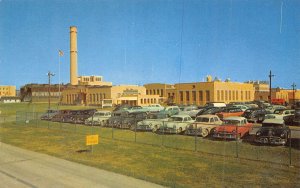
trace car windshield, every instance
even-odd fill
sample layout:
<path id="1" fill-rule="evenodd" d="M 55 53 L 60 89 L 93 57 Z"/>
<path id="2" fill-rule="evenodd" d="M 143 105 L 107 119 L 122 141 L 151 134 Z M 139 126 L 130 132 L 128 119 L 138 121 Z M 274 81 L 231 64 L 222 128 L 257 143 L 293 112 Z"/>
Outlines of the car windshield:
<path id="1" fill-rule="evenodd" d="M 283 125 L 282 124 L 268 123 L 264 123 L 263 122 L 262 127 L 266 127 L 277 128 L 283 128 Z"/>
<path id="2" fill-rule="evenodd" d="M 224 120 L 223 125 L 239 125 L 240 123 L 240 121 L 236 120 Z"/>
<path id="3" fill-rule="evenodd" d="M 182 117 L 170 117 L 168 121 L 182 121 Z"/>
<path id="4" fill-rule="evenodd" d="M 281 114 L 279 115 L 283 114 L 283 111 L 279 110 L 275 110 L 274 113 L 275 114 Z"/>
<path id="5" fill-rule="evenodd" d="M 209 122 L 209 118 L 205 117 L 197 117 L 196 120 L 196 122 Z"/>

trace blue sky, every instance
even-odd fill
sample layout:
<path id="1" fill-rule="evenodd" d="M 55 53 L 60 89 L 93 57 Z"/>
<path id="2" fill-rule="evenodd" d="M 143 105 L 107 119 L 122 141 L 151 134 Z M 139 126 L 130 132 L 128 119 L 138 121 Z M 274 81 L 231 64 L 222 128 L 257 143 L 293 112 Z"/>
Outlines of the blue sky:
<path id="1" fill-rule="evenodd" d="M 49 70 L 57 75 L 53 79 L 53 83 L 58 83 L 59 66 L 58 61 L 58 49 L 64 50 L 64 55 L 61 59 L 61 82 L 69 83 L 69 26 L 77 26 L 78 32 L 78 75 L 102 75 L 106 81 L 111 81 L 115 85 L 121 84 L 172 83 L 203 81 L 206 75 L 216 76 L 224 80 L 229 77 L 232 81 L 243 82 L 249 80 L 268 80 L 268 74 L 271 69 L 274 75 L 273 86 L 278 87 L 290 88 L 293 82 L 300 87 L 300 0 L 157 0 L 29 0 L 0 0 L 0 85 L 15 85 L 19 87 L 28 83 L 48 83 L 46 74 Z"/>

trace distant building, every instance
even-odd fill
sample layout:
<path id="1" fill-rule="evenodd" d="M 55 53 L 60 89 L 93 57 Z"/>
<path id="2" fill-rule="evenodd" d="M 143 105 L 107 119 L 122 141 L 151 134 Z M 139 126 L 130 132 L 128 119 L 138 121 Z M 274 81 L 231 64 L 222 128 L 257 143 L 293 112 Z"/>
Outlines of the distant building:
<path id="1" fill-rule="evenodd" d="M 20 97 L 22 101 L 27 102 L 48 102 L 49 98 L 49 88 L 50 90 L 50 99 L 52 102 L 56 102 L 56 103 L 60 101 L 61 92 L 66 88 L 69 86 L 65 85 L 60 85 L 56 84 L 50 85 L 50 89 L 48 84 L 26 84 L 26 85 L 21 87 L 20 90 Z"/>
<path id="2" fill-rule="evenodd" d="M 90 105 L 101 106 L 110 102 L 113 105 L 123 104 L 136 105 L 146 106 L 152 104 L 159 103 L 160 99 L 159 95 L 146 95 L 146 88 L 142 86 L 132 85 L 107 86 L 81 86 L 77 86 L 67 87 L 62 93 L 62 104 L 69 105 Z"/>
<path id="3" fill-rule="evenodd" d="M 97 86 L 112 86 L 112 82 L 105 82 L 103 81 L 103 77 L 101 76 L 81 76 L 79 77 L 78 78 L 78 85 L 82 85 Z"/>
<path id="4" fill-rule="evenodd" d="M 2 85 L 1 87 L 0 85 L 0 97 L 4 96 L 9 97 L 15 97 L 16 95 L 16 86 L 6 86 Z"/>
<path id="5" fill-rule="evenodd" d="M 187 105 L 191 105 L 191 104 L 203 106 L 208 102 L 223 102 L 227 103 L 232 102 L 237 102 L 254 101 L 254 93 L 255 91 L 252 83 L 247 83 L 231 82 L 230 79 L 226 79 L 223 83 L 220 79 L 215 79 L 213 80 L 211 76 L 208 76 L 206 82 L 179 83 L 173 85 L 165 84 L 148 84 L 144 85 L 149 94 L 156 92 L 153 94 L 161 94 L 164 98 L 164 102 L 168 103 L 172 102 L 178 104 Z"/>

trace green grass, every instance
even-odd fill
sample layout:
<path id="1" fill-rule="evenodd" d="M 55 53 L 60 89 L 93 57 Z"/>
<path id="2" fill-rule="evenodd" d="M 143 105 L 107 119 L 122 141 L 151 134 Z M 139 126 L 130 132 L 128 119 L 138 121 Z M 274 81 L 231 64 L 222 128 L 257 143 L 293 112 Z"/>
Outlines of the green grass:
<path id="1" fill-rule="evenodd" d="M 292 149 L 292 162 L 295 167 L 288 167 L 289 161 L 288 147 L 280 147 L 256 146 L 248 143 L 238 143 L 239 158 L 236 158 L 236 142 L 219 141 L 197 138 L 197 151 L 195 151 L 195 138 L 181 135 L 160 135 L 144 132 L 140 132 L 136 133 L 132 131 L 98 127 L 90 127 L 72 124 L 54 123 L 50 123 L 46 121 L 31 121 L 27 124 L 24 122 L 7 121 L 0 124 L 0 135 L 1 141 L 12 145 L 47 154 L 103 169 L 127 175 L 168 186 L 175 187 L 267 187 L 275 186 L 276 187 L 298 187 L 300 178 L 299 169 L 300 150 Z M 100 144 L 93 146 L 93 153 L 88 152 L 78 153 L 77 150 L 89 149 L 85 144 L 85 136 L 89 134 L 100 134 Z M 20 104 L 19 108 L 25 110 L 27 104 Z M 35 108 L 44 110 L 42 105 Z M 14 115 L 11 111 L 9 115 Z"/>

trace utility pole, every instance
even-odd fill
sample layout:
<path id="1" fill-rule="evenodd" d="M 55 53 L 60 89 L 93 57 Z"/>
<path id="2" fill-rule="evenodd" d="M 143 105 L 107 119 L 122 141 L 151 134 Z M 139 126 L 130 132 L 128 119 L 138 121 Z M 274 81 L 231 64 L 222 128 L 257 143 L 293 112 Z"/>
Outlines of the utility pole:
<path id="1" fill-rule="evenodd" d="M 50 71 L 47 73 L 48 77 L 48 110 L 50 110 L 50 97 L 51 99 L 50 92 L 51 80 L 51 76 L 54 76 L 55 74 L 50 72 Z"/>
<path id="2" fill-rule="evenodd" d="M 292 86 L 293 92 L 293 103 L 295 106 L 295 90 L 296 84 L 294 83 L 290 86 Z"/>
<path id="3" fill-rule="evenodd" d="M 274 74 L 273 76 L 271 71 L 270 69 L 269 78 L 269 101 L 270 105 L 272 102 L 272 98 L 271 93 L 272 95 L 271 91 L 272 93 L 272 77 L 276 76 Z"/>

